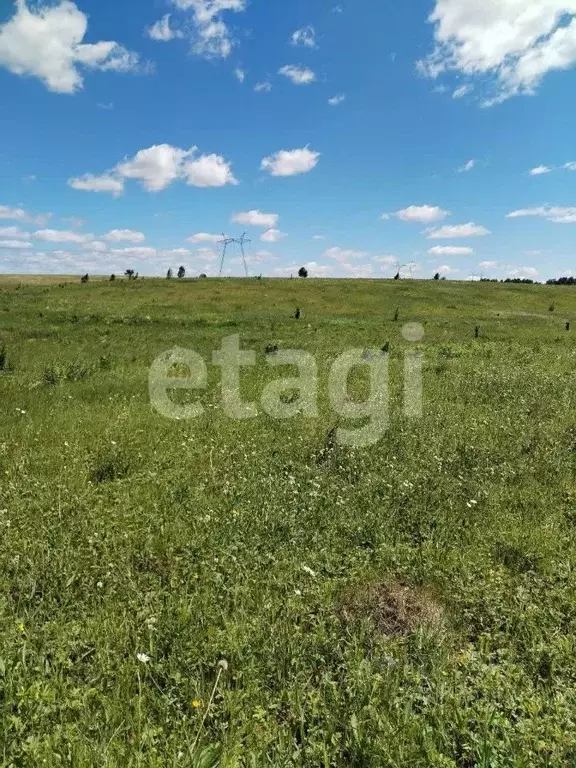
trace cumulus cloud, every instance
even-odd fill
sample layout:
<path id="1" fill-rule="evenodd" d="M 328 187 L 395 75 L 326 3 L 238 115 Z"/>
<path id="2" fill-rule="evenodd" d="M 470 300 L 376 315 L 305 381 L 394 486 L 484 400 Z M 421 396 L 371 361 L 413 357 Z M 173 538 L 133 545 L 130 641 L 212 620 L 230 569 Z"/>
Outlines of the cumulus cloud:
<path id="1" fill-rule="evenodd" d="M 120 229 L 115 229 L 108 232 L 102 239 L 111 242 L 130 242 L 137 243 L 145 241 L 145 235 L 141 232 L 126 229 L 118 230 Z"/>
<path id="2" fill-rule="evenodd" d="M 335 95 L 335 96 L 328 99 L 328 104 L 331 106 L 338 106 L 343 103 L 346 99 L 346 98 L 345 94 L 338 94 L 340 95 Z"/>
<path id="3" fill-rule="evenodd" d="M 30 234 L 22 230 L 18 227 L 14 226 L 8 227 L 0 227 L 0 238 L 9 238 L 21 240 L 25 240 L 30 238 Z"/>
<path id="4" fill-rule="evenodd" d="M 473 249 L 468 247 L 448 246 L 435 246 L 429 249 L 429 254 L 433 255 L 444 256 L 459 256 L 470 255 L 474 253 Z"/>
<path id="5" fill-rule="evenodd" d="M 159 20 L 146 30 L 147 34 L 151 39 L 162 42 L 168 42 L 178 37 L 182 37 L 182 33 L 179 31 L 171 27 L 170 22 L 171 14 L 166 14 Z"/>
<path id="6" fill-rule="evenodd" d="M 351 260 L 368 258 L 368 252 L 351 249 L 346 249 L 339 247 L 331 247 L 324 252 L 324 257 L 333 259 L 338 262 L 343 263 L 347 263 Z"/>
<path id="7" fill-rule="evenodd" d="M 102 192 L 109 193 L 116 197 L 122 194 L 124 190 L 124 183 L 123 179 L 117 177 L 109 174 L 96 175 L 90 174 L 84 174 L 83 176 L 72 178 L 68 180 L 68 185 L 75 190 L 83 191 Z"/>
<path id="8" fill-rule="evenodd" d="M 238 183 L 232 172 L 230 163 L 221 156 L 214 154 L 204 154 L 197 156 L 197 146 L 187 150 L 167 144 L 160 144 L 138 151 L 134 157 L 126 159 L 109 172 L 101 176 L 86 175 L 68 180 L 69 185 L 75 189 L 86 191 L 109 192 L 115 196 L 121 194 L 124 188 L 124 179 L 133 179 L 139 181 L 146 190 L 153 192 L 161 191 L 177 180 L 184 180 L 189 186 L 204 187 L 216 187 Z"/>
<path id="9" fill-rule="evenodd" d="M 25 240 L 2 240 L 0 243 L 0 249 L 10 249 L 14 250 L 27 249 L 32 248 L 32 244 Z"/>
<path id="10" fill-rule="evenodd" d="M 269 229 L 261 235 L 260 239 L 264 242 L 273 243 L 277 242 L 288 235 L 285 233 L 277 229 Z"/>
<path id="11" fill-rule="evenodd" d="M 539 272 L 536 268 L 524 266 L 520 266 L 512 269 L 508 272 L 508 276 L 512 278 L 529 279 L 535 279 L 539 276 Z"/>
<path id="12" fill-rule="evenodd" d="M 158 251 L 154 248 L 148 247 L 127 247 L 120 249 L 112 249 L 111 253 L 117 256 L 131 256 L 143 258 L 151 258 L 157 255 Z"/>
<path id="13" fill-rule="evenodd" d="M 229 28 L 223 20 L 222 14 L 227 11 L 236 12 L 244 11 L 246 6 L 246 0 L 172 0 L 175 6 L 182 10 L 190 10 L 192 14 L 193 33 L 192 38 L 192 51 L 198 55 L 208 59 L 215 58 L 228 58 L 235 44 Z"/>
<path id="14" fill-rule="evenodd" d="M 482 261 L 478 266 L 482 269 L 489 269 L 487 270 L 495 269 L 498 267 L 498 263 L 494 261 Z"/>
<path id="15" fill-rule="evenodd" d="M 82 234 L 75 232 L 62 230 L 46 229 L 34 231 L 32 237 L 35 239 L 47 242 L 60 243 L 76 243 L 80 244 L 89 242 L 95 239 L 93 234 Z"/>
<path id="16" fill-rule="evenodd" d="M 36 77 L 42 81 L 51 92 L 73 94 L 83 86 L 83 69 L 95 69 L 106 71 L 133 72 L 139 69 L 139 56 L 113 41 L 104 41 L 88 44 L 82 43 L 87 31 L 88 18 L 71 0 L 63 0 L 56 5 L 40 5 L 30 9 L 25 0 L 16 0 L 16 13 L 0 29 L 0 64 L 16 75 Z"/>
<path id="17" fill-rule="evenodd" d="M 261 170 L 267 170 L 272 176 L 283 177 L 307 173 L 313 169 L 317 164 L 320 156 L 320 152 L 315 152 L 306 147 L 305 148 L 290 150 L 282 150 L 270 156 L 264 158 L 261 162 Z"/>
<path id="18" fill-rule="evenodd" d="M 246 74 L 245 70 L 240 67 L 236 67 L 234 71 L 234 74 L 237 79 L 240 83 L 244 83 L 244 82 L 246 78 Z"/>
<path id="19" fill-rule="evenodd" d="M 491 234 L 487 228 L 470 222 L 462 225 L 445 225 L 437 229 L 428 230 L 428 239 L 455 239 L 466 238 Z"/>
<path id="20" fill-rule="evenodd" d="M 252 226 L 262 227 L 266 229 L 271 229 L 275 228 L 279 220 L 279 215 L 276 213 L 264 213 L 258 210 L 251 210 L 246 212 L 241 212 L 235 213 L 232 217 L 232 222 Z"/>
<path id="21" fill-rule="evenodd" d="M 291 36 L 290 43 L 294 46 L 301 46 L 311 48 L 316 48 L 316 35 L 315 28 L 309 25 L 309 26 L 296 30 Z"/>
<path id="22" fill-rule="evenodd" d="M 238 183 L 232 172 L 230 163 L 221 156 L 214 154 L 204 154 L 199 157 L 185 162 L 183 166 L 183 174 L 187 184 L 190 186 L 201 187 L 221 187 L 227 185 L 237 185 Z"/>
<path id="23" fill-rule="evenodd" d="M 34 223 L 38 225 L 44 225 L 50 218 L 52 214 L 47 214 L 33 215 L 21 208 L 16 208 L 4 205 L 0 205 L 0 219 L 4 219 Z"/>
<path id="24" fill-rule="evenodd" d="M 213 234 L 201 232 L 195 234 L 188 238 L 188 242 L 195 243 L 205 242 L 218 243 L 222 239 L 222 235 Z"/>
<path id="25" fill-rule="evenodd" d="M 278 73 L 288 78 L 294 85 L 305 85 L 310 84 L 316 81 L 316 75 L 310 68 L 291 65 L 286 65 L 279 69 Z"/>
<path id="26" fill-rule="evenodd" d="M 430 223 L 444 219 L 448 216 L 450 212 L 437 206 L 424 205 L 420 206 L 413 205 L 398 211 L 391 215 L 405 222 L 426 223 Z M 390 214 L 384 214 L 382 218 L 389 218 Z"/>
<path id="27" fill-rule="evenodd" d="M 422 73 L 434 78 L 448 72 L 455 72 L 470 79 L 492 77 L 495 91 L 484 103 L 489 106 L 521 93 L 533 94 L 548 72 L 571 68 L 576 61 L 576 4 L 573 0 L 500 0 L 486 4 L 484 0 L 437 0 L 429 20 L 434 26 L 435 48 L 428 58 L 418 64 Z"/>
<path id="28" fill-rule="evenodd" d="M 507 218 L 536 217 L 543 218 L 554 223 L 567 224 L 576 223 L 576 207 L 546 206 L 541 206 L 529 209 L 521 209 L 507 213 Z"/>

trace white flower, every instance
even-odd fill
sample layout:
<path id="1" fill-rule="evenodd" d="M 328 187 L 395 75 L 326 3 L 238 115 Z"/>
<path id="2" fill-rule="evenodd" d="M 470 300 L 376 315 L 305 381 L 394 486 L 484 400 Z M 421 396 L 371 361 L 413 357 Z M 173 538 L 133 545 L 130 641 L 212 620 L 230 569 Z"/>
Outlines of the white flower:
<path id="1" fill-rule="evenodd" d="M 309 574 L 310 576 L 315 577 L 316 575 L 316 573 L 308 566 L 304 565 L 303 567 L 302 565 L 302 570 Z"/>
<path id="2" fill-rule="evenodd" d="M 295 588 L 294 593 L 297 596 L 301 596 L 302 594 L 301 590 L 300 589 L 296 589 Z"/>
<path id="3" fill-rule="evenodd" d="M 103 583 L 102 581 L 98 581 L 96 585 L 99 589 L 103 588 Z"/>
<path id="4" fill-rule="evenodd" d="M 221 659 L 218 663 L 218 667 L 220 667 L 224 672 L 227 671 L 228 667 L 228 663 L 225 659 Z"/>
<path id="5" fill-rule="evenodd" d="M 147 654 L 143 653 L 137 653 L 137 658 L 140 662 L 144 663 L 148 663 L 150 661 L 150 657 Z"/>

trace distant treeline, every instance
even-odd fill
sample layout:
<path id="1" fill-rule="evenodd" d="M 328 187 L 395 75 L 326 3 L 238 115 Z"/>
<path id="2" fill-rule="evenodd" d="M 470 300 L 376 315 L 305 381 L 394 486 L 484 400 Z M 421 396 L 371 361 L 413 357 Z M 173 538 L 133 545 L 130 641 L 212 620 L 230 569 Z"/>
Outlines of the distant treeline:
<path id="1" fill-rule="evenodd" d="M 526 284 L 541 284 L 536 281 L 525 278 L 507 278 L 502 280 L 486 278 L 482 278 L 480 282 L 503 283 Z M 570 285 L 568 286 L 576 285 L 576 277 L 569 276 L 571 277 L 563 277 L 546 281 L 546 285 Z"/>

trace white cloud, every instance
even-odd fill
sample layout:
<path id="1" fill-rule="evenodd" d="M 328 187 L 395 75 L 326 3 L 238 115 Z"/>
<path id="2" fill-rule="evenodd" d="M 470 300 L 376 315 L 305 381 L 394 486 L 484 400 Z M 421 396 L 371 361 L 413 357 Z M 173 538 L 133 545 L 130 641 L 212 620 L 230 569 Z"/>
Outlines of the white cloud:
<path id="1" fill-rule="evenodd" d="M 476 164 L 476 160 L 472 159 L 468 161 L 463 165 L 458 168 L 458 172 L 460 173 L 467 172 L 471 171 L 475 166 Z"/>
<path id="2" fill-rule="evenodd" d="M 220 235 L 200 232 L 193 235 L 187 239 L 189 242 L 194 243 L 206 242 L 219 243 L 224 236 Z"/>
<path id="3" fill-rule="evenodd" d="M 115 197 L 121 195 L 124 190 L 124 183 L 123 179 L 107 174 L 100 175 L 86 174 L 79 177 L 69 179 L 68 184 L 71 188 L 81 191 L 103 192 L 110 193 Z"/>
<path id="4" fill-rule="evenodd" d="M 318 241 L 323 240 L 324 240 L 327 238 L 323 235 L 316 234 L 318 235 L 312 235 L 312 240 Z"/>
<path id="5" fill-rule="evenodd" d="M 433 255 L 444 256 L 459 256 L 470 255 L 474 253 L 473 249 L 468 247 L 446 246 L 435 246 L 429 249 L 429 254 Z"/>
<path id="6" fill-rule="evenodd" d="M 283 267 L 277 267 L 274 269 L 274 273 L 281 276 L 286 276 L 291 275 L 296 276 L 301 266 L 304 266 L 308 272 L 310 277 L 314 277 L 318 278 L 328 276 L 332 271 L 332 266 L 326 265 L 322 265 L 313 261 L 302 264 L 298 264 L 294 263 Z"/>
<path id="7" fill-rule="evenodd" d="M 246 72 L 240 67 L 236 67 L 234 71 L 235 76 L 238 80 L 240 83 L 244 83 L 246 76 Z"/>
<path id="8" fill-rule="evenodd" d="M 435 25 L 435 50 L 425 61 L 419 62 L 420 71 L 433 78 L 452 70 L 468 77 L 485 77 L 490 74 L 494 79 L 495 95 L 485 101 L 486 107 L 520 93 L 532 94 L 549 71 L 569 69 L 576 61 L 576 4 L 574 0 L 500 0 L 488 3 L 483 0 L 436 0 L 436 5 L 428 20 Z"/>
<path id="9" fill-rule="evenodd" d="M 156 256 L 158 253 L 155 248 L 147 247 L 127 247 L 120 249 L 113 249 L 112 252 L 115 256 L 131 256 L 145 258 L 150 258 Z"/>
<path id="10" fill-rule="evenodd" d="M 371 260 L 382 265 L 382 268 L 393 266 L 395 266 L 398 264 L 398 260 L 395 256 L 391 255 L 385 255 L 381 256 L 377 256 Z"/>
<path id="11" fill-rule="evenodd" d="M 180 176 L 183 162 L 195 149 L 186 150 L 166 144 L 152 146 L 146 149 L 141 150 L 131 159 L 125 161 L 117 166 L 118 173 L 125 178 L 138 179 L 148 191 L 159 191 L 164 189 Z"/>
<path id="12" fill-rule="evenodd" d="M 59 243 L 86 243 L 94 240 L 94 234 L 82 234 L 75 232 L 61 230 L 47 229 L 42 229 L 33 233 L 32 238 L 48 242 Z"/>
<path id="13" fill-rule="evenodd" d="M 273 229 L 277 224 L 279 220 L 279 215 L 275 213 L 264 213 L 258 210 L 249 210 L 251 211 L 235 213 L 232 217 L 232 222 L 252 226 L 262 227 L 266 229 Z"/>
<path id="14" fill-rule="evenodd" d="M 568 162 L 564 164 L 563 168 L 570 171 L 576 171 L 576 162 Z"/>
<path id="15" fill-rule="evenodd" d="M 312 151 L 307 146 L 301 149 L 287 150 L 282 150 L 274 154 L 263 159 L 261 163 L 261 169 L 266 170 L 273 176 L 291 176 L 310 172 L 317 164 L 321 153 Z"/>
<path id="16" fill-rule="evenodd" d="M 273 243 L 277 242 L 288 235 L 285 233 L 277 229 L 269 229 L 261 235 L 260 239 L 264 242 Z"/>
<path id="17" fill-rule="evenodd" d="M 82 243 L 80 247 L 84 250 L 89 250 L 94 254 L 98 253 L 99 254 L 107 253 L 109 247 L 108 244 L 102 241 L 95 240 L 93 241 L 89 241 Z"/>
<path id="18" fill-rule="evenodd" d="M 120 195 L 124 188 L 124 179 L 136 179 L 149 191 L 161 191 L 178 179 L 184 179 L 188 185 L 200 187 L 215 187 L 238 183 L 232 173 L 230 164 L 221 156 L 214 154 L 195 155 L 197 148 L 193 147 L 187 150 L 167 144 L 160 144 L 138 151 L 134 157 L 126 159 L 109 172 L 101 176 L 94 176 L 90 174 L 69 180 L 69 186 L 81 190 L 110 192 L 114 195 Z"/>
<path id="19" fill-rule="evenodd" d="M 454 90 L 452 96 L 453 99 L 460 99 L 469 94 L 473 89 L 472 85 L 467 84 L 459 87 Z"/>
<path id="20" fill-rule="evenodd" d="M 480 269 L 485 269 L 489 270 L 498 268 L 498 263 L 494 261 L 482 261 L 479 265 Z"/>
<path id="21" fill-rule="evenodd" d="M 538 269 L 531 267 L 522 266 L 512 269 L 508 272 L 508 276 L 512 278 L 529 279 L 536 279 L 539 275 Z"/>
<path id="22" fill-rule="evenodd" d="M 325 251 L 323 255 L 324 257 L 333 259 L 341 263 L 345 263 L 355 259 L 363 259 L 368 257 L 368 253 L 365 251 L 358 251 L 351 249 L 344 249 L 340 247 L 331 247 Z"/>
<path id="23" fill-rule="evenodd" d="M 298 85 L 305 85 L 310 84 L 316 81 L 316 74 L 309 68 L 291 65 L 286 65 L 279 69 L 278 73 L 290 79 L 293 84 Z"/>
<path id="24" fill-rule="evenodd" d="M 8 227 L 0 227 L 0 237 L 11 238 L 21 240 L 29 239 L 31 235 L 27 232 L 22 231 L 19 227 L 13 226 Z"/>
<path id="25" fill-rule="evenodd" d="M 459 270 L 452 267 L 448 265 L 443 265 L 438 267 L 436 271 L 441 275 L 446 276 L 450 274 L 453 274 L 458 272 Z"/>
<path id="26" fill-rule="evenodd" d="M 550 173 L 553 169 L 552 168 L 548 166 L 540 165 L 530 170 L 530 175 L 535 176 L 542 175 Z"/>
<path id="27" fill-rule="evenodd" d="M 168 257 L 172 256 L 182 258 L 188 257 L 192 255 L 192 251 L 188 249 L 184 248 L 175 248 L 172 249 L 161 251 L 161 256 Z"/>
<path id="28" fill-rule="evenodd" d="M 235 44 L 228 27 L 222 19 L 222 13 L 227 11 L 238 12 L 244 11 L 246 4 L 246 0 L 173 0 L 174 4 L 182 10 L 191 10 L 194 30 L 192 38 L 192 51 L 198 55 L 208 58 L 228 58 Z"/>
<path id="29" fill-rule="evenodd" d="M 338 106 L 343 103 L 346 99 L 346 95 L 344 94 L 340 94 L 335 96 L 328 99 L 328 104 L 331 106 Z"/>
<path id="30" fill-rule="evenodd" d="M 463 225 L 446 225 L 434 230 L 429 230 L 428 239 L 455 239 L 489 235 L 490 231 L 484 227 L 471 222 Z"/>
<path id="31" fill-rule="evenodd" d="M 405 209 L 397 211 L 393 216 L 405 222 L 430 223 L 444 219 L 448 216 L 450 212 L 442 209 L 440 207 L 427 205 L 419 206 L 412 205 Z M 384 214 L 382 218 L 389 218 L 389 214 Z"/>
<path id="32" fill-rule="evenodd" d="M 159 20 L 146 30 L 147 34 L 151 39 L 162 42 L 168 42 L 178 37 L 182 37 L 182 33 L 179 31 L 172 28 L 170 22 L 171 14 L 166 14 Z"/>
<path id="33" fill-rule="evenodd" d="M 309 25 L 309 26 L 297 30 L 292 34 L 290 42 L 294 46 L 300 46 L 312 48 L 316 48 L 316 35 L 315 28 Z"/>
<path id="34" fill-rule="evenodd" d="M 6 219 L 10 220 L 31 222 L 40 225 L 45 224 L 50 218 L 52 214 L 42 214 L 34 216 L 21 208 L 15 208 L 3 205 L 0 205 L 0 219 Z"/>
<path id="35" fill-rule="evenodd" d="M 71 0 L 63 0 L 57 5 L 37 6 L 32 10 L 27 7 L 26 0 L 16 0 L 16 14 L 0 27 L 0 64 L 16 75 L 32 76 L 41 80 L 51 92 L 73 94 L 83 86 L 83 75 L 80 68 L 129 72 L 139 70 L 139 57 L 114 41 L 105 41 L 89 44 L 82 43 L 87 31 L 88 18 Z"/>
<path id="36" fill-rule="evenodd" d="M 272 90 L 272 86 L 270 82 L 268 81 L 262 81 L 255 84 L 254 90 L 257 92 L 269 92 Z"/>
<path id="37" fill-rule="evenodd" d="M 373 268 L 371 264 L 355 264 L 341 263 L 340 268 L 346 273 L 352 277 L 359 278 L 367 278 L 373 276 Z"/>
<path id="38" fill-rule="evenodd" d="M 221 187 L 229 184 L 234 185 L 239 184 L 232 172 L 230 163 L 225 160 L 222 156 L 214 154 L 204 154 L 183 164 L 183 174 L 188 185 L 198 187 Z"/>
<path id="39" fill-rule="evenodd" d="M 109 242 L 130 242 L 137 243 L 145 241 L 145 235 L 141 232 L 134 231 L 126 229 L 121 230 L 115 229 L 104 235 L 103 239 Z"/>
<path id="40" fill-rule="evenodd" d="M 0 241 L 0 249 L 12 249 L 16 250 L 21 249 L 27 249 L 32 247 L 32 244 L 30 242 L 21 240 L 7 240 L 5 241 Z"/>
<path id="41" fill-rule="evenodd" d="M 545 206 L 542 206 L 530 209 L 521 209 L 508 213 L 506 218 L 535 217 L 540 217 L 545 219 L 554 223 L 567 224 L 576 223 L 576 207 Z"/>

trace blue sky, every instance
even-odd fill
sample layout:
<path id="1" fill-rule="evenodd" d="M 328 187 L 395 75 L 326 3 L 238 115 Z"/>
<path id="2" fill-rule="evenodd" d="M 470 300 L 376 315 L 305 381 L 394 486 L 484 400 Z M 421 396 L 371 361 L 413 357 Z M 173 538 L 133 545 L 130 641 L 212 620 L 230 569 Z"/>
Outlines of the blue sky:
<path id="1" fill-rule="evenodd" d="M 219 273 L 218 235 L 239 236 L 245 229 L 251 242 L 247 249 L 251 274 L 288 275 L 304 263 L 315 276 L 389 276 L 404 264 L 403 274 L 428 278 L 438 270 L 449 278 L 525 276 L 540 280 L 571 273 L 576 225 L 576 115 L 571 96 L 576 82 L 576 0 L 501 0 L 492 7 L 483 0 L 428 0 L 398 6 L 370 0 L 292 0 L 288 3 L 253 0 L 85 0 L 46 3 L 0 0 L 0 269 L 5 272 L 120 273 L 129 267 L 153 276 L 185 264 L 188 274 Z M 226 274 L 243 274 L 237 251 L 228 252 Z"/>

